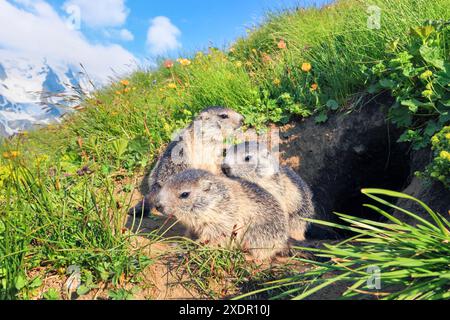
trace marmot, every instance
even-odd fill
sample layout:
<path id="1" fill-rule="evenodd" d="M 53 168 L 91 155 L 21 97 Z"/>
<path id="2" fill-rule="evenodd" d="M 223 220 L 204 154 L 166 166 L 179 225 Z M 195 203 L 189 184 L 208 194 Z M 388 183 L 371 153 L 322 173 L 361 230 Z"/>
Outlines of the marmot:
<path id="1" fill-rule="evenodd" d="M 158 160 L 148 177 L 149 192 L 143 201 L 129 212 L 132 213 L 148 215 L 153 206 L 154 201 L 157 194 L 167 179 L 176 174 L 189 168 L 200 169 L 206 170 L 216 174 L 221 173 L 221 166 L 223 159 L 223 154 L 226 147 L 224 143 L 225 139 L 234 134 L 243 124 L 243 116 L 231 109 L 220 107 L 209 107 L 201 112 L 188 127 L 182 130 L 169 144 Z"/>
<path id="2" fill-rule="evenodd" d="M 312 193 L 310 189 L 300 176 L 295 173 L 291 168 L 280 166 L 276 159 L 263 143 L 251 142 L 246 142 L 229 148 L 226 152 L 226 156 L 222 165 L 222 169 L 225 174 L 230 177 L 236 177 L 250 181 L 260 186 L 274 196 L 280 204 L 289 221 L 289 234 L 292 239 L 299 241 L 305 240 L 305 234 L 308 224 L 300 218 L 311 218 L 315 215 L 315 211 L 312 199 Z"/>
<path id="3" fill-rule="evenodd" d="M 272 258 L 278 253 L 283 253 L 287 249 L 288 243 L 287 218 L 279 213 L 282 209 L 276 199 L 270 194 L 255 184 L 238 178 L 228 178 L 224 176 L 219 176 L 203 170 L 189 169 L 170 178 L 163 186 L 157 197 L 156 209 L 164 215 L 174 216 L 186 226 L 188 230 L 196 235 L 201 243 L 219 246 L 237 245 L 249 252 L 254 259 L 260 261 Z"/>

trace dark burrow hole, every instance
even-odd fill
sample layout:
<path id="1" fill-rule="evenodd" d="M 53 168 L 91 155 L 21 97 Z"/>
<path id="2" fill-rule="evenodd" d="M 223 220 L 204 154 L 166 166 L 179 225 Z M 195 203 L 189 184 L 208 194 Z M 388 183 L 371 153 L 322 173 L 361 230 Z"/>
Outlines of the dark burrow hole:
<path id="1" fill-rule="evenodd" d="M 378 207 L 390 213 L 394 210 L 381 204 L 361 193 L 361 189 L 366 188 L 374 188 L 391 190 L 402 192 L 410 182 L 411 176 L 409 150 L 409 146 L 405 144 L 398 144 L 394 138 L 390 145 L 382 144 L 376 141 L 368 144 L 365 151 L 361 154 L 349 153 L 342 158 L 343 167 L 343 171 L 338 183 L 343 184 L 338 188 L 330 187 L 329 194 L 332 199 L 331 205 L 332 209 L 325 214 L 326 220 L 345 225 L 348 225 L 333 212 L 341 213 L 348 215 L 382 222 L 387 220 L 384 216 L 373 210 L 364 206 L 366 204 L 370 204 Z M 307 238 L 313 239 L 322 238 L 346 238 L 355 234 L 341 229 L 332 229 L 337 234 L 325 232 L 323 228 L 315 227 L 310 228 L 307 234 Z M 381 198 L 395 203 L 395 199 L 387 197 L 379 196 Z"/>
<path id="2" fill-rule="evenodd" d="M 334 206 L 336 212 L 348 214 L 354 216 L 377 221 L 386 221 L 385 217 L 371 209 L 363 206 L 365 204 L 371 204 L 389 212 L 392 210 L 361 193 L 361 188 L 375 188 L 402 191 L 409 184 L 410 170 L 408 152 L 397 146 L 390 149 L 390 153 L 386 154 L 384 148 L 379 148 L 371 145 L 369 154 L 362 156 L 356 164 L 359 167 L 354 169 L 354 179 L 352 188 L 343 192 L 337 199 Z M 384 198 L 390 202 L 394 199 Z M 347 232 L 339 232 L 342 234 L 347 235 Z"/>

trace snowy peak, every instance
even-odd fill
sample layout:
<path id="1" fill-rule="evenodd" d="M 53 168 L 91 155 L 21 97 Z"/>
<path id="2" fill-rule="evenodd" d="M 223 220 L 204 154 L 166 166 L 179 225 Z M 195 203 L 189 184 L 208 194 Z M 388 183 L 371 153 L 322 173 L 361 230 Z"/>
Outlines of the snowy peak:
<path id="1" fill-rule="evenodd" d="M 64 99 L 64 95 L 73 93 L 73 88 L 82 88 L 87 91 L 83 86 L 82 74 L 71 66 L 50 65 L 47 61 L 36 61 L 32 62 L 28 59 L 11 58 L 0 60 L 0 136 L 11 135 L 20 131 L 28 130 L 36 125 L 43 125 L 56 120 L 64 113 L 68 111 L 70 106 L 68 102 Z"/>
<path id="2" fill-rule="evenodd" d="M 3 66 L 2 65 L 1 63 L 0 65 L 0 81 L 2 81 L 6 79 L 7 77 L 6 71 L 5 70 Z"/>

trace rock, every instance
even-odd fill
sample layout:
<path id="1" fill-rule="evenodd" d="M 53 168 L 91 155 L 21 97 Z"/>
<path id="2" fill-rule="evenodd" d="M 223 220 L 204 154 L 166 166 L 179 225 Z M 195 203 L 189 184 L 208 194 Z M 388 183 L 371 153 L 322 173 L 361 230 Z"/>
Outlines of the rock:
<path id="1" fill-rule="evenodd" d="M 423 171 L 432 159 L 432 152 L 428 149 L 411 152 L 410 159 L 410 184 L 402 191 L 422 201 L 434 211 L 448 218 L 450 213 L 450 190 L 446 189 L 443 184 L 422 179 L 415 176 L 415 172 L 419 171 Z M 420 216 L 428 221 L 432 221 L 431 217 L 420 204 L 414 201 L 405 199 L 401 199 L 395 204 L 398 206 Z M 413 225 L 417 224 L 417 220 L 397 210 L 394 215 L 401 220 Z"/>

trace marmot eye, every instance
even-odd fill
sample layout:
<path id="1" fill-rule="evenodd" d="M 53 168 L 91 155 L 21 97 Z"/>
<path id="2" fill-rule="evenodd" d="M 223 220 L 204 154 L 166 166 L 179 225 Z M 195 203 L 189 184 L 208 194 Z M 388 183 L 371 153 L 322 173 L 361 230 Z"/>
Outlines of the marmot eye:
<path id="1" fill-rule="evenodd" d="M 222 114 L 218 116 L 222 119 L 227 119 L 230 117 L 226 114 Z"/>
<path id="2" fill-rule="evenodd" d="M 249 155 L 245 157 L 245 161 L 248 162 L 251 160 L 251 156 Z"/>
<path id="3" fill-rule="evenodd" d="M 180 196 L 181 199 L 187 199 L 190 195 L 190 193 L 188 192 L 183 192 Z"/>

